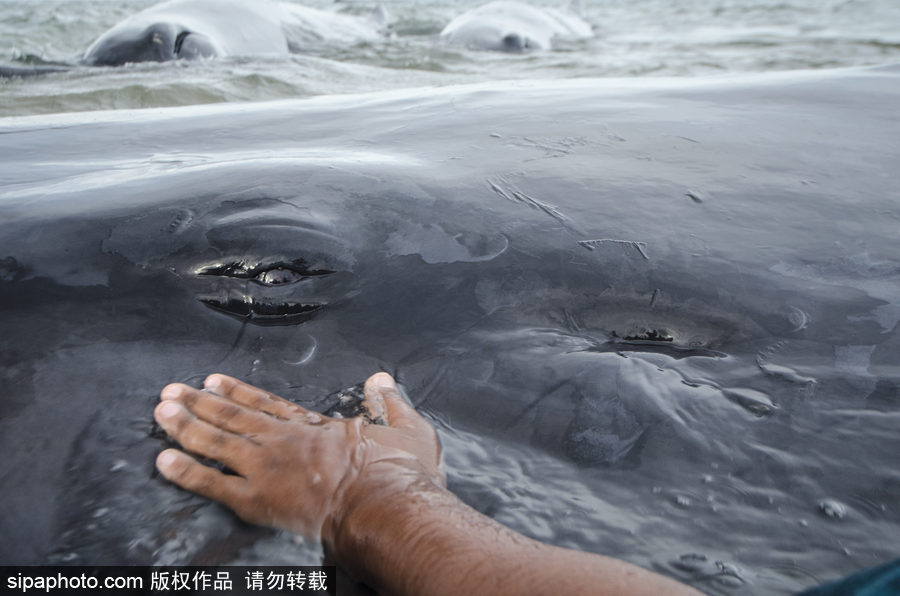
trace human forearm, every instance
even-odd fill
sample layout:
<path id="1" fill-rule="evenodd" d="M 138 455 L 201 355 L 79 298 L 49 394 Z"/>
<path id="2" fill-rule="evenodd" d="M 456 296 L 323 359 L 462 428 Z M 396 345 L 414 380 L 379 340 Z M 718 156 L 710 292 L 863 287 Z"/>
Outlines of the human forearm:
<path id="1" fill-rule="evenodd" d="M 472 509 L 444 488 L 433 483 L 412 483 L 406 490 L 385 480 L 376 488 L 349 501 L 348 513 L 326 538 L 326 546 L 336 561 L 351 573 L 383 594 L 427 594 L 437 596 L 445 594 L 489 594 L 493 596 L 509 594 L 695 594 L 695 590 L 636 566 L 611 558 L 546 545 L 523 536 Z"/>

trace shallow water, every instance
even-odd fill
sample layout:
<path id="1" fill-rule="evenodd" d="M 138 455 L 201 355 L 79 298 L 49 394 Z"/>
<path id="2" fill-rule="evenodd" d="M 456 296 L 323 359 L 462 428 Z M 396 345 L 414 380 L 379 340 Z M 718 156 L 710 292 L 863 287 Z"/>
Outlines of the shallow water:
<path id="1" fill-rule="evenodd" d="M 201 63 L 142 64 L 122 69 L 84 68 L 39 79 L 0 81 L 0 116 L 289 98 L 325 94 L 512 79 L 630 76 L 700 75 L 882 64 L 900 60 L 900 5 L 892 0 L 687 1 L 665 0 L 588 0 L 583 3 L 584 18 L 596 28 L 595 39 L 562 44 L 558 51 L 512 56 L 447 47 L 436 39 L 441 29 L 465 8 L 480 4 L 477 0 L 410 2 L 386 2 L 393 34 L 380 41 L 350 45 L 325 45 L 290 57 L 238 58 Z M 154 3 L 147 0 L 55 0 L 31 3 L 2 0 L 0 4 L 0 62 L 14 65 L 75 63 L 90 42 L 125 16 Z M 344 11 L 366 16 L 374 4 L 358 2 L 337 5 Z M 318 0 L 306 4 L 333 10 L 336 4 Z"/>
<path id="2" fill-rule="evenodd" d="M 197 384 L 212 370 L 230 373 L 321 411 L 378 368 L 397 374 L 415 404 L 439 426 L 453 488 L 467 503 L 524 533 L 560 545 L 618 556 L 720 594 L 787 593 L 896 556 L 900 549 L 900 478 L 896 469 L 900 300 L 897 249 L 898 68 L 823 70 L 898 61 L 898 5 L 893 2 L 586 2 L 585 15 L 597 28 L 597 38 L 542 54 L 502 55 L 446 48 L 434 36 L 464 3 L 391 3 L 395 36 L 380 42 L 295 55 L 73 70 L 44 77 L 0 81 L 0 116 L 0 133 L 0 371 L 5 388 L 0 414 L 0 501 L 0 563 L 186 564 L 318 564 L 322 550 L 289 534 L 246 527 L 219 506 L 175 489 L 153 473 L 153 458 L 167 442 L 151 421 L 159 387 L 174 379 Z M 92 38 L 145 3 L 66 1 L 0 4 L 8 64 L 73 63 Z M 197 271 L 231 259 L 277 263 L 299 258 L 335 274 L 271 289 Z M 265 327 L 233 315 L 248 302 L 278 312 L 297 302 L 323 304 L 315 313 Z M 288 101 L 126 111 L 117 110 L 275 99 Z"/>

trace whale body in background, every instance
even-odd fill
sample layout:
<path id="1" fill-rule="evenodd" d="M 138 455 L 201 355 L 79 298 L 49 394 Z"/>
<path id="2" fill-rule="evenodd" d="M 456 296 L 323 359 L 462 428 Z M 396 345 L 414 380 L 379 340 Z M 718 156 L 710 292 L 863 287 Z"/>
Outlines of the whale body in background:
<path id="1" fill-rule="evenodd" d="M 285 534 L 250 528 L 220 508 L 153 475 L 154 458 L 167 442 L 151 421 L 159 390 L 171 380 L 197 384 L 211 371 L 227 372 L 321 412 L 378 368 L 394 373 L 441 433 L 451 488 L 480 511 L 546 542 L 622 557 L 706 588 L 714 577 L 764 593 L 788 593 L 894 556 L 900 547 L 900 494 L 897 489 L 897 396 L 900 391 L 900 254 L 897 250 L 900 72 L 897 68 L 696 79 L 584 80 L 491 84 L 276 102 L 0 119 L 0 479 L 0 562 L 7 564 L 318 564 L 322 552 Z"/>
<path id="2" fill-rule="evenodd" d="M 593 30 L 590 24 L 583 20 L 573 9 L 565 10 L 535 6 L 511 0 L 497 0 L 468 11 L 457 17 L 442 30 L 440 37 L 449 43 L 474 49 L 515 52 L 552 49 L 554 40 L 565 39 L 570 40 L 585 39 L 593 36 Z"/>
<path id="3" fill-rule="evenodd" d="M 267 54 L 283 54 L 300 51 L 309 46 L 322 43 L 354 43 L 379 37 L 378 23 L 359 17 L 324 11 L 296 4 L 255 0 L 248 2 L 237 0 L 172 0 L 153 6 L 122 21 L 94 41 L 84 53 L 83 60 L 88 65 L 117 66 L 127 63 Z"/>

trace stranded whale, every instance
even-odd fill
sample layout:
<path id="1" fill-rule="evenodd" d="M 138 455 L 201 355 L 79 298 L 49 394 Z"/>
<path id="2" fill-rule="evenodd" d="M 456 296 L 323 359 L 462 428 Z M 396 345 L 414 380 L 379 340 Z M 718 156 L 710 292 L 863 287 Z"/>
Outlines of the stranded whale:
<path id="1" fill-rule="evenodd" d="M 379 37 L 378 27 L 374 21 L 285 2 L 281 3 L 259 0 L 250 3 L 237 0 L 170 0 L 149 8 L 123 21 L 102 35 L 85 52 L 83 59 L 86 64 L 115 66 L 130 62 L 161 61 L 238 55 L 276 54 L 302 50 L 308 45 L 324 42 L 354 43 Z"/>
<path id="2" fill-rule="evenodd" d="M 80 58 L 80 63 L 92 66 L 118 66 L 131 63 L 202 59 L 218 57 L 298 53 L 327 44 L 353 44 L 380 38 L 388 17 L 380 4 L 370 19 L 318 9 L 288 2 L 227 0 L 170 0 L 150 7 L 123 20 L 96 39 Z M 0 77 L 37 75 L 68 70 L 62 66 L 13 67 L 0 67 Z"/>
<path id="3" fill-rule="evenodd" d="M 468 11 L 457 17 L 442 30 L 440 37 L 449 43 L 474 49 L 516 52 L 551 49 L 555 40 L 565 39 L 573 40 L 593 37 L 592 27 L 580 17 L 574 7 L 566 10 L 534 6 L 511 0 L 497 0 Z"/>
<path id="4" fill-rule="evenodd" d="M 452 487 L 468 502 L 516 529 L 553 543 L 620 556 L 706 587 L 711 578 L 748 583 L 763 593 L 789 592 L 897 553 L 896 420 L 900 263 L 896 249 L 898 191 L 895 182 L 900 72 L 888 69 L 685 80 L 588 80 L 497 84 L 279 102 L 0 120 L 0 357 L 4 388 L 0 421 L 1 562 L 108 564 L 317 564 L 321 551 L 283 534 L 248 528 L 222 509 L 154 477 L 153 460 L 166 441 L 150 422 L 160 387 L 173 379 L 197 384 L 210 371 L 224 371 L 323 412 L 371 372 L 382 367 L 399 376 L 415 402 L 441 429 Z"/>
<path id="5" fill-rule="evenodd" d="M 276 4 L 268 1 L 250 3 L 233 0 L 171 0 L 153 6 L 122 21 L 95 40 L 84 53 L 83 60 L 88 65 L 117 66 L 127 63 L 158 62 L 179 59 L 209 58 L 219 56 L 288 53 L 287 40 L 281 25 L 282 19 L 281 8 Z"/>

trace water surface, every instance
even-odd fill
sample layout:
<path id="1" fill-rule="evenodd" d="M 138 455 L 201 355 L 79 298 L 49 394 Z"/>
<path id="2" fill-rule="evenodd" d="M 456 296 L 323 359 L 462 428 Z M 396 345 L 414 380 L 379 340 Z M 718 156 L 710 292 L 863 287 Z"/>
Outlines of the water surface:
<path id="1" fill-rule="evenodd" d="M 386 1 L 392 32 L 381 41 L 311 48 L 305 53 L 282 57 L 241 57 L 202 63 L 141 64 L 122 69 L 81 69 L 36 80 L 0 81 L 0 115 L 10 115 L 260 100 L 507 79 L 684 75 L 688 76 L 881 64 L 900 60 L 900 5 L 890 0 L 718 0 L 640 0 L 586 0 L 581 8 L 585 19 L 596 28 L 596 38 L 562 44 L 557 51 L 513 56 L 446 47 L 436 39 L 441 29 L 461 11 L 479 4 L 476 0 L 444 0 L 410 1 Z M 26 3 L 4 0 L 0 1 L 0 61 L 15 65 L 71 63 L 77 60 L 91 41 L 124 17 L 154 3 L 147 0 L 53 0 Z M 324 0 L 311 0 L 307 5 L 366 16 L 375 3 L 332 3 Z"/>

